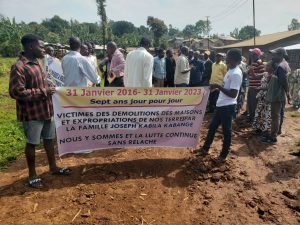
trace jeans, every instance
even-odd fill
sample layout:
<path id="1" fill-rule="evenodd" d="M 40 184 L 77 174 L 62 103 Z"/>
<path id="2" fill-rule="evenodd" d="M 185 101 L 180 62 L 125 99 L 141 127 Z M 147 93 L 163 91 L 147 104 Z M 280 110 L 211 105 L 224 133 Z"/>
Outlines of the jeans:
<path id="1" fill-rule="evenodd" d="M 55 127 L 54 118 L 52 117 L 51 119 L 38 121 L 34 120 L 30 121 L 23 121 L 23 127 L 26 139 L 26 143 L 32 144 L 33 145 L 37 145 L 40 143 L 40 139 L 47 139 L 51 140 L 55 138 Z"/>
<path id="2" fill-rule="evenodd" d="M 222 150 L 220 154 L 221 157 L 226 158 L 229 153 L 230 148 L 231 144 L 232 130 L 232 121 L 235 115 L 235 109 L 236 105 L 227 105 L 229 106 L 216 107 L 216 109 L 213 115 L 213 117 L 210 123 L 208 132 L 203 148 L 208 151 L 214 139 L 216 131 L 218 128 L 220 124 L 222 124 L 223 136 L 223 145 Z"/>
<path id="3" fill-rule="evenodd" d="M 216 104 L 219 96 L 220 91 L 219 90 L 215 90 L 215 91 L 210 93 L 209 98 L 209 110 L 210 112 L 214 112 L 215 108 L 216 108 Z"/>

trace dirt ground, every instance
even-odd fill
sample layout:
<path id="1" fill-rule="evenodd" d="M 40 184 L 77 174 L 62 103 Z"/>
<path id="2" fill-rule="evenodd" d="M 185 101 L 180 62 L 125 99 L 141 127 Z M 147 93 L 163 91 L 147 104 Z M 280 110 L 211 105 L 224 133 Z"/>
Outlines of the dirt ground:
<path id="1" fill-rule="evenodd" d="M 44 180 L 45 188 L 41 190 L 35 190 L 26 186 L 27 169 L 25 159 L 21 158 L 10 165 L 7 170 L 0 172 L 0 224 L 4 225 L 13 224 L 39 225 L 58 224 L 89 224 L 112 225 L 118 224 L 135 225 L 214 225 L 295 225 L 300 223 L 300 159 L 287 154 L 288 150 L 300 136 L 300 118 L 293 118 L 287 115 L 284 132 L 280 137 L 277 145 L 270 146 L 261 144 L 258 138 L 251 134 L 251 129 L 239 118 L 235 123 L 232 151 L 226 164 L 218 167 L 213 166 L 212 159 L 216 157 L 221 147 L 221 133 L 217 134 L 210 156 L 197 159 L 192 151 L 188 149 L 169 149 L 149 148 L 108 150 L 84 155 L 74 155 L 58 159 L 59 165 L 72 167 L 73 173 L 70 177 L 58 177 L 49 174 L 46 157 L 43 151 L 37 152 L 37 170 Z M 199 146 L 203 145 L 203 140 L 206 133 L 209 116 L 206 117 Z"/>

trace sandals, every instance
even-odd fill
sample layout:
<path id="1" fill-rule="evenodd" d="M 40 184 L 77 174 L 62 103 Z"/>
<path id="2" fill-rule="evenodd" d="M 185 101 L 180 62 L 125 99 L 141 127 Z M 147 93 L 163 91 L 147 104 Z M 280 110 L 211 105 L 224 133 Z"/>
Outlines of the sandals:
<path id="1" fill-rule="evenodd" d="M 38 177 L 31 177 L 33 178 L 29 178 L 28 181 L 28 186 L 32 188 L 40 189 L 44 187 L 42 183 L 42 179 Z"/>
<path id="2" fill-rule="evenodd" d="M 52 175 L 63 175 L 67 176 L 71 174 L 72 172 L 72 170 L 68 168 L 58 168 L 56 171 L 52 172 Z"/>

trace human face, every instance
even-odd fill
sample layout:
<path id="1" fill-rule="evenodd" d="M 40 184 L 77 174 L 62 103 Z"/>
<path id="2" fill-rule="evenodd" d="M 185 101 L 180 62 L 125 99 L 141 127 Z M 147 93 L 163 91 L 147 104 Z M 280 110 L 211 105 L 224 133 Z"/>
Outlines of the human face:
<path id="1" fill-rule="evenodd" d="M 256 54 L 252 52 L 250 54 L 251 60 L 252 62 L 256 62 L 259 58 L 260 57 Z"/>
<path id="2" fill-rule="evenodd" d="M 172 56 L 173 58 L 173 51 L 167 51 L 167 57 L 171 58 Z"/>
<path id="3" fill-rule="evenodd" d="M 231 56 L 230 54 L 227 54 L 226 59 L 226 63 L 230 69 L 232 69 L 236 67 L 237 63 Z"/>
<path id="4" fill-rule="evenodd" d="M 107 55 L 110 60 L 111 60 L 113 55 L 115 51 L 115 49 L 111 48 L 107 48 Z"/>
<path id="5" fill-rule="evenodd" d="M 81 49 L 80 52 L 82 56 L 88 56 L 89 54 L 88 47 L 85 45 L 81 45 Z"/>
<path id="6" fill-rule="evenodd" d="M 163 51 L 159 53 L 159 58 L 164 58 L 165 54 L 165 52 Z"/>
<path id="7" fill-rule="evenodd" d="M 218 63 L 222 60 L 222 56 L 220 55 L 216 55 L 216 62 Z"/>
<path id="8" fill-rule="evenodd" d="M 271 56 L 273 62 L 278 63 L 282 61 L 283 60 L 283 56 L 279 55 L 280 54 L 273 53 Z"/>
<path id="9" fill-rule="evenodd" d="M 33 57 L 41 59 L 44 58 L 45 52 L 44 46 L 44 42 L 39 40 L 38 42 L 34 43 L 31 44 L 30 49 L 32 53 Z"/>

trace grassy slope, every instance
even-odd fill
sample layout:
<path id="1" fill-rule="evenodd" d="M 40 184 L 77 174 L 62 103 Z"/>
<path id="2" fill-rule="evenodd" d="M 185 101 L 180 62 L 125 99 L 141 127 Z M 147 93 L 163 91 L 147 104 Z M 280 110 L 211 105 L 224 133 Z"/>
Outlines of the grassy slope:
<path id="1" fill-rule="evenodd" d="M 17 156 L 23 152 L 25 142 L 22 128 L 20 124 L 16 122 L 15 100 L 11 99 L 8 93 L 9 72 L 11 65 L 17 60 L 10 58 L 0 58 L 0 65 L 2 69 L 0 77 L 0 168 L 2 168 L 10 161 L 15 160 Z"/>

